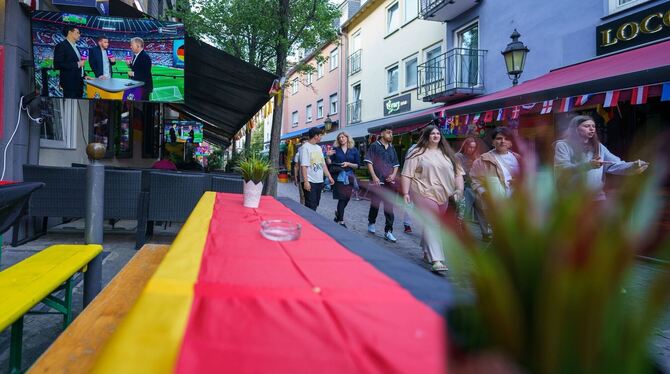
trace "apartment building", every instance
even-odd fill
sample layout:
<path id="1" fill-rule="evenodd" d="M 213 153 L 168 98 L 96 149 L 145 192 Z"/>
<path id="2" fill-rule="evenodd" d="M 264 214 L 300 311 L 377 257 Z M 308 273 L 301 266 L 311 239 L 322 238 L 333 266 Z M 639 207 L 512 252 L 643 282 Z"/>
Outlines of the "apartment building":
<path id="1" fill-rule="evenodd" d="M 298 138 L 312 127 L 323 127 L 327 132 L 341 125 L 341 102 L 340 87 L 342 83 L 342 50 L 338 42 L 330 42 L 308 55 L 302 60 L 302 64 L 313 67 L 308 73 L 295 68 L 288 72 L 286 82 L 283 102 L 282 139 L 288 141 Z"/>
<path id="2" fill-rule="evenodd" d="M 419 7 L 418 0 L 369 0 L 360 5 L 358 12 L 342 24 L 343 48 L 346 52 L 345 68 L 346 78 L 342 89 L 346 102 L 346 130 L 355 138 L 361 138 L 367 135 L 370 128 L 381 125 L 408 126 L 425 124 L 433 118 L 435 104 L 419 100 L 417 96 L 417 66 L 443 52 L 446 48 L 443 25 L 424 21 L 418 17 Z M 323 137 L 323 141 L 330 141 L 335 135 Z"/>

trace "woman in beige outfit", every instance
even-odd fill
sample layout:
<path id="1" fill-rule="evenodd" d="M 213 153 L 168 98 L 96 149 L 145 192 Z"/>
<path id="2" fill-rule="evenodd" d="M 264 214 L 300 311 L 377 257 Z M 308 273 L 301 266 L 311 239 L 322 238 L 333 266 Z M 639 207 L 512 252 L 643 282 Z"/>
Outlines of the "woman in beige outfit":
<path id="1" fill-rule="evenodd" d="M 402 190 L 406 204 L 413 203 L 419 208 L 427 212 L 431 212 L 437 217 L 442 216 L 447 209 L 449 197 L 453 196 L 457 201 L 462 198 L 464 185 L 463 178 L 464 172 L 456 158 L 454 152 L 443 138 L 439 129 L 433 125 L 429 125 L 423 130 L 416 146 L 407 157 L 401 175 Z M 447 270 L 439 234 L 423 228 L 422 248 L 431 265 L 431 272 L 443 272 Z"/>

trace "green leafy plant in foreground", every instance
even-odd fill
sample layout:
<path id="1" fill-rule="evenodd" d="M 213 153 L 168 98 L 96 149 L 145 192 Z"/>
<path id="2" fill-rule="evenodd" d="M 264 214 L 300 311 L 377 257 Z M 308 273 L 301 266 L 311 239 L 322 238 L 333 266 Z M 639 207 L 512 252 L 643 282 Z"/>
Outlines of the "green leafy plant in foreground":
<path id="1" fill-rule="evenodd" d="M 450 365 L 492 356 L 514 368 L 511 372 L 552 373 L 642 373 L 652 371 L 653 363 L 648 352 L 650 338 L 658 320 L 667 306 L 670 294 L 670 271 L 661 272 L 649 282 L 642 295 L 632 295 L 626 292 L 637 253 L 646 245 L 667 255 L 670 240 L 652 243 L 647 240 L 656 221 L 660 205 L 656 198 L 661 177 L 652 173 L 628 177 L 617 193 L 605 202 L 593 202 L 594 195 L 581 180 L 556 184 L 550 171 L 525 176 L 510 199 L 488 199 L 487 215 L 494 229 L 494 240 L 485 248 L 467 232 L 456 230 L 439 219 L 420 213 L 414 215 L 431 229 L 441 232 L 452 280 L 465 288 L 473 297 L 472 302 L 448 311 L 449 338 L 452 349 Z"/>
<path id="2" fill-rule="evenodd" d="M 245 182 L 251 181 L 255 184 L 257 184 L 265 179 L 272 170 L 268 159 L 253 153 L 250 153 L 239 159 L 238 166 L 234 169 L 241 174 Z"/>

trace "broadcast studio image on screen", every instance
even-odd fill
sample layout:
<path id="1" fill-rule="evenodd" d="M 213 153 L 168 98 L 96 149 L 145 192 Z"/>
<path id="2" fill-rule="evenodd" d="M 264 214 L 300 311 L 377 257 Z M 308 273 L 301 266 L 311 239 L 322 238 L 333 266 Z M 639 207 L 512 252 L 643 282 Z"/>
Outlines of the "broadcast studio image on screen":
<path id="1" fill-rule="evenodd" d="M 32 17 L 32 37 L 37 87 L 42 96 L 84 99 L 102 99 L 184 103 L 184 25 L 180 23 L 143 19 L 120 18 L 41 11 L 36 11 Z"/>

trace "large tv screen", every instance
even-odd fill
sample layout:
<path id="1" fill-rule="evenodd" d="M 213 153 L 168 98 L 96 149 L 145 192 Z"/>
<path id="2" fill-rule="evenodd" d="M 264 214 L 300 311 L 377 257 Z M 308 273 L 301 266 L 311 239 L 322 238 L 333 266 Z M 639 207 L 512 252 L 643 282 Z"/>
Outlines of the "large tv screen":
<path id="1" fill-rule="evenodd" d="M 143 19 L 120 18 L 41 11 L 35 11 L 32 17 L 32 35 L 37 87 L 42 96 L 65 98 L 123 100 L 184 103 L 184 26 L 180 23 Z"/>
<path id="2" fill-rule="evenodd" d="M 203 143 L 203 138 L 202 123 L 197 121 L 181 120 L 169 120 L 164 125 L 165 142 L 172 143 Z"/>

